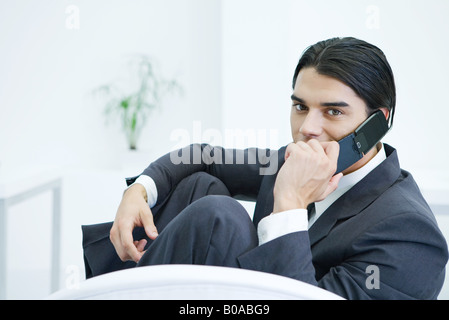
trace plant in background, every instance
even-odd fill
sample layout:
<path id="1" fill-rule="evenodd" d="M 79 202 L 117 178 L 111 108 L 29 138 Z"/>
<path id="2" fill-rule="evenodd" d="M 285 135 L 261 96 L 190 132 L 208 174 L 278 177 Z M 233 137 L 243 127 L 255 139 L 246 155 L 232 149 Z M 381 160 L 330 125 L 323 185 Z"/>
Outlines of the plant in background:
<path id="1" fill-rule="evenodd" d="M 149 57 L 144 55 L 140 55 L 131 59 L 128 65 L 130 73 L 131 79 L 126 86 L 135 86 L 125 91 L 116 84 L 109 84 L 98 87 L 93 93 L 103 95 L 106 99 L 105 113 L 108 118 L 119 116 L 122 127 L 125 133 L 129 149 L 136 150 L 139 136 L 146 123 L 147 119 L 151 112 L 159 107 L 162 99 L 166 94 L 180 92 L 181 88 L 179 84 L 174 80 L 166 80 L 162 78 L 155 72 L 154 65 Z"/>

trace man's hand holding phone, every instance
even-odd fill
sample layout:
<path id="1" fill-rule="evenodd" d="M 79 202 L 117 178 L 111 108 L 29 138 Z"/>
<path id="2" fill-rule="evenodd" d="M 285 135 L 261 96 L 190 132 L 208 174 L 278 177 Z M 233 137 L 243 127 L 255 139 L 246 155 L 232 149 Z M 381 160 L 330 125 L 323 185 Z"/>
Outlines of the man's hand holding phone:
<path id="1" fill-rule="evenodd" d="M 316 139 L 312 139 L 307 142 L 300 141 L 296 143 L 292 143 L 288 145 L 285 153 L 285 162 L 279 171 L 276 180 L 274 188 L 274 204 L 273 213 L 294 209 L 305 208 L 312 202 L 321 201 L 336 189 L 343 174 L 339 173 L 335 175 L 339 153 L 339 145 L 336 141 L 324 142 L 320 142 Z"/>

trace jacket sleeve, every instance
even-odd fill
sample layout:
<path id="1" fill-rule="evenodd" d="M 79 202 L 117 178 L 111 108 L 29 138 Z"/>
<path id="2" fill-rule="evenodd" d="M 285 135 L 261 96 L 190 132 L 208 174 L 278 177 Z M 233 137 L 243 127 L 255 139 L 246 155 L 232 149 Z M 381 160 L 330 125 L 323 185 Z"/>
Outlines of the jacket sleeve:
<path id="1" fill-rule="evenodd" d="M 227 149 L 219 147 L 213 147 L 207 144 L 193 144 L 184 148 L 173 151 L 161 157 L 149 165 L 141 174 L 151 177 L 155 182 L 158 194 L 158 198 L 157 203 L 166 198 L 174 187 L 183 179 L 196 172 L 204 171 L 216 177 L 224 183 L 233 197 L 248 200 L 256 200 L 263 176 L 267 174 L 274 174 L 273 170 L 277 170 L 277 151 L 266 149 L 251 148 L 242 150 L 240 149 Z M 128 184 L 133 183 L 138 176 L 126 179 Z"/>
<path id="2" fill-rule="evenodd" d="M 318 282 L 318 286 L 349 299 L 393 299 L 397 300 L 414 299 L 436 299 L 443 285 L 445 274 L 445 266 L 448 259 L 448 251 L 445 239 L 434 223 L 426 217 L 406 212 L 388 218 L 374 225 L 360 233 L 356 240 L 347 248 L 343 262 L 331 268 Z M 400 231 L 395 226 L 401 226 Z"/>
<path id="3" fill-rule="evenodd" d="M 341 260 L 327 268 L 325 272 L 317 273 L 315 267 L 322 269 L 327 263 L 332 264 L 331 256 L 328 260 L 313 261 L 309 240 L 308 231 L 295 232 L 273 240 L 251 250 L 238 258 L 242 268 L 278 274 L 315 285 L 348 299 L 379 299 L 383 300 L 436 299 L 443 285 L 445 274 L 445 268 L 448 257 L 447 245 L 444 238 L 433 222 L 425 217 L 410 213 L 403 213 L 383 220 L 364 230 L 359 230 L 359 234 L 344 251 L 329 253 L 330 256 L 336 254 L 341 255 Z M 400 225 L 402 230 L 398 232 L 397 225 Z"/>
<path id="4" fill-rule="evenodd" d="M 312 261 L 312 255 L 310 247 L 309 237 L 307 231 L 300 231 L 290 233 L 274 239 L 255 248 L 238 257 L 239 262 L 241 267 L 246 269 L 271 273 L 291 278 L 315 285 L 318 285 L 315 276 L 315 270 Z"/>

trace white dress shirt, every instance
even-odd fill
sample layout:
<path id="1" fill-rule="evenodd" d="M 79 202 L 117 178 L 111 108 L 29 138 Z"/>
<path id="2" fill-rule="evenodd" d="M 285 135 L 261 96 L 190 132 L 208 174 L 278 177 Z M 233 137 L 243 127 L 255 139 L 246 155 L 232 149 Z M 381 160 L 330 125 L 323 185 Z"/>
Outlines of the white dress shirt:
<path id="1" fill-rule="evenodd" d="M 315 203 L 315 211 L 308 221 L 307 209 L 295 209 L 268 215 L 261 220 L 258 225 L 258 231 L 259 245 L 261 245 L 283 235 L 294 232 L 308 230 L 313 224 L 324 212 L 330 205 L 362 179 L 382 162 L 386 159 L 385 151 L 382 143 L 379 143 L 377 155 L 361 168 L 353 172 L 342 177 L 336 190 L 323 200 Z M 157 203 L 157 188 L 152 178 L 141 174 L 131 186 L 136 183 L 143 185 L 147 191 L 148 203 L 151 209 Z"/>

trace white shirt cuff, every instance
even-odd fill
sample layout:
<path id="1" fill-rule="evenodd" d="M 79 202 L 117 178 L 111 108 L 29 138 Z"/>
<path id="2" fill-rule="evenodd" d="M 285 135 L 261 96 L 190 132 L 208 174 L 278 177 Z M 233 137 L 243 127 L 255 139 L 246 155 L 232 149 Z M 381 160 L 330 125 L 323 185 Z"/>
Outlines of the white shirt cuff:
<path id="1" fill-rule="evenodd" d="M 268 215 L 260 221 L 258 225 L 258 230 L 259 246 L 281 236 L 291 233 L 299 231 L 304 231 L 308 229 L 308 224 L 307 209 L 295 209 Z"/>
<path id="2" fill-rule="evenodd" d="M 154 181 L 151 177 L 144 175 L 140 175 L 133 184 L 131 184 L 128 188 L 137 183 L 143 185 L 146 191 L 148 200 L 148 204 L 150 208 L 154 207 L 157 201 L 157 197 L 158 195 L 156 186 Z"/>

